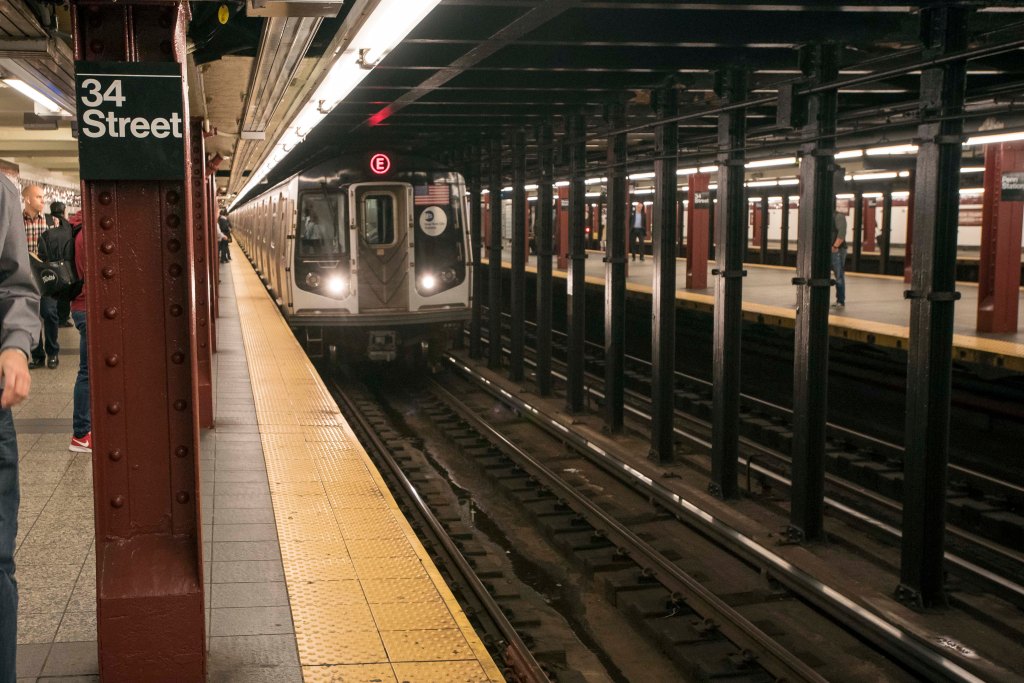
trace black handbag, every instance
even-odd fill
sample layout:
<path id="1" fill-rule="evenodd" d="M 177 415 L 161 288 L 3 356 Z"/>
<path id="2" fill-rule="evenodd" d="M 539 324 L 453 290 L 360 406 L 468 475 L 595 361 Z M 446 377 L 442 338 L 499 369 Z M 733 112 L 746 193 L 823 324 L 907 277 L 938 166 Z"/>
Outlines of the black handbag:
<path id="1" fill-rule="evenodd" d="M 53 297 L 66 290 L 78 281 L 70 262 L 66 260 L 50 261 L 43 261 L 33 254 L 29 254 L 34 275 L 41 294 Z"/>

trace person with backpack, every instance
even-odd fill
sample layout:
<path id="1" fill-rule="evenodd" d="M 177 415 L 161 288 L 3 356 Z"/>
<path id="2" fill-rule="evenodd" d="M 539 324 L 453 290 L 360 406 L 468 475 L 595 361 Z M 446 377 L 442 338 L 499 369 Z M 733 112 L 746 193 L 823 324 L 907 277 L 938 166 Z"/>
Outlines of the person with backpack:
<path id="1" fill-rule="evenodd" d="M 32 358 L 29 364 L 30 369 L 44 365 L 54 370 L 59 364 L 59 352 L 57 306 L 56 300 L 51 296 L 42 295 L 39 306 L 42 329 L 38 344 L 32 351 Z M 22 191 L 23 203 L 23 216 L 29 253 L 38 255 L 41 260 L 50 260 L 40 255 L 43 238 L 49 231 L 49 224 L 43 210 L 43 190 L 37 185 L 29 185 Z"/>
<path id="2" fill-rule="evenodd" d="M 218 230 L 220 263 L 225 263 L 231 260 L 228 244 L 232 241 L 231 234 L 231 227 L 226 210 L 221 209 L 218 221 Z"/>
<path id="3" fill-rule="evenodd" d="M 50 213 L 47 218 L 50 229 L 67 226 L 71 227 L 69 220 L 65 215 L 66 207 L 64 203 L 57 201 L 50 203 Z M 74 325 L 70 316 L 70 299 L 66 298 L 57 297 L 57 316 L 60 327 L 73 327 Z"/>
<path id="4" fill-rule="evenodd" d="M 65 218 L 38 236 L 37 254 L 41 262 L 48 264 L 59 262 L 65 262 L 70 276 L 62 288 L 52 291 L 42 297 L 41 309 L 46 327 L 46 343 L 48 356 L 47 367 L 53 369 L 59 366 L 59 345 L 56 339 L 58 320 L 58 307 L 62 302 L 70 307 L 71 301 L 81 292 L 81 280 L 75 268 L 75 259 L 74 238 L 81 228 L 73 228 Z M 41 348 L 36 348 L 36 359 Z M 61 204 L 61 216 L 64 209 Z M 52 331 L 53 339 L 49 339 Z"/>

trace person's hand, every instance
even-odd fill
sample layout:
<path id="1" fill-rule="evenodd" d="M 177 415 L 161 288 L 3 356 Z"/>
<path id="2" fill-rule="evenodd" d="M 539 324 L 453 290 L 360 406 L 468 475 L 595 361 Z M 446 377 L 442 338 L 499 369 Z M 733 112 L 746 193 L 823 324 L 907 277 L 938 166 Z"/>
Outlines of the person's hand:
<path id="1" fill-rule="evenodd" d="M 831 251 L 834 253 L 838 251 L 838 246 L 837 248 L 834 244 L 831 248 Z"/>
<path id="2" fill-rule="evenodd" d="M 26 356 L 21 350 L 14 348 L 9 348 L 0 352 L 0 377 L 5 382 L 0 402 L 0 408 L 5 409 L 9 408 L 20 403 L 29 396 L 31 385 L 31 377 Z"/>

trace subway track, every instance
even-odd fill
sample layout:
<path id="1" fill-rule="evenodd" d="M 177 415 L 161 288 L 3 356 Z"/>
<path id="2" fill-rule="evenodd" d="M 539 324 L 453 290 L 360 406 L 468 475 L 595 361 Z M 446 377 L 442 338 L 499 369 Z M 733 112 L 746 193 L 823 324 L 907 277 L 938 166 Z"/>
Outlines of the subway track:
<path id="1" fill-rule="evenodd" d="M 554 454 L 555 466 L 547 468 L 551 472 L 572 472 L 575 479 L 581 476 L 603 493 L 614 507 L 621 507 L 629 492 L 669 514 L 677 530 L 660 529 L 649 536 L 661 543 L 679 536 L 677 516 L 732 559 L 770 582 L 777 590 L 771 610 L 772 632 L 776 632 L 782 614 L 816 634 L 829 633 L 830 643 L 841 637 L 862 639 L 870 642 L 913 671 L 914 675 L 927 680 L 1014 680 L 1015 675 L 972 654 L 971 667 L 980 677 L 960 665 L 968 660 L 946 653 L 943 648 L 958 647 L 948 639 L 906 630 L 873 610 L 862 607 L 852 596 L 846 596 L 810 577 L 778 555 L 706 512 L 700 505 L 681 496 L 667 478 L 659 482 L 651 467 L 633 466 L 597 445 L 584 430 L 578 430 L 563 413 L 557 419 L 478 373 L 456 357 L 449 356 L 449 365 L 468 378 L 476 391 L 484 391 L 490 399 L 481 399 L 483 416 L 476 418 L 478 424 L 493 423 L 493 404 L 495 399 L 544 430 L 574 453 L 570 465 Z M 714 577 L 731 576 L 729 560 L 720 555 L 704 556 L 705 548 L 692 542 L 682 544 L 691 551 L 676 556 L 672 551 L 668 556 L 692 559 L 692 548 L 700 547 L 700 557 L 714 557 L 705 569 Z M 837 680 L 898 680 L 900 672 L 868 673 L 845 668 L 827 673 L 826 678 Z M 515 463 L 539 479 L 545 488 L 555 491 L 548 477 L 525 461 Z M 648 559 L 644 561 L 646 571 L 661 580 L 663 564 Z M 454 389 L 462 403 L 470 403 L 471 392 L 465 386 Z M 514 451 L 518 436 L 504 436 L 503 452 Z M 805 646 L 816 638 L 805 633 L 793 640 Z M 456 408 L 465 420 L 471 419 L 470 408 Z M 807 609 L 812 613 L 797 617 L 788 610 Z M 606 537 L 613 538 L 615 531 L 601 530 Z M 781 629 L 780 640 L 786 641 L 786 628 Z M 1006 646 L 1013 652 L 1018 648 L 1011 643 Z M 454 402 L 453 392 L 445 400 Z M 823 619 L 822 614 L 830 614 L 832 619 Z M 635 520 L 628 528 L 637 529 Z M 559 448 L 548 449 L 556 454 Z"/>
<path id="2" fill-rule="evenodd" d="M 947 497 L 948 561 L 955 571 L 1019 606 L 1024 606 L 1024 516 L 1024 488 L 1019 483 L 1004 481 L 964 465 L 951 464 Z M 831 510 L 898 542 L 901 514 L 903 446 L 832 423 L 827 424 L 826 463 L 827 504 Z M 752 493 L 756 484 L 762 491 L 771 488 L 787 491 L 790 460 L 792 411 L 780 405 L 743 393 L 740 418 L 741 461 L 747 493 Z M 676 444 L 691 454 L 710 453 L 712 389 L 708 381 L 677 371 L 675 375 Z M 633 429 L 646 430 L 650 420 L 651 366 L 646 360 L 627 354 L 625 368 L 627 417 L 632 418 Z M 597 404 L 603 402 L 603 348 L 588 341 L 586 348 L 586 392 Z M 553 332 L 556 380 L 564 381 L 564 333 Z M 532 341 L 533 324 L 528 324 L 527 344 Z"/>

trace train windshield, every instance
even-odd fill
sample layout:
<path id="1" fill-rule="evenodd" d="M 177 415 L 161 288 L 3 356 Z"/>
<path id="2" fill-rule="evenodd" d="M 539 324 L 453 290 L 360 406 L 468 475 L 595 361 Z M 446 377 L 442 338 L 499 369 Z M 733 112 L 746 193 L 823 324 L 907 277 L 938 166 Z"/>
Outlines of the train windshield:
<path id="1" fill-rule="evenodd" d="M 297 233 L 298 255 L 301 259 L 314 261 L 338 259 L 349 252 L 345 214 L 345 203 L 337 193 L 307 193 L 302 197 L 301 208 Z"/>

